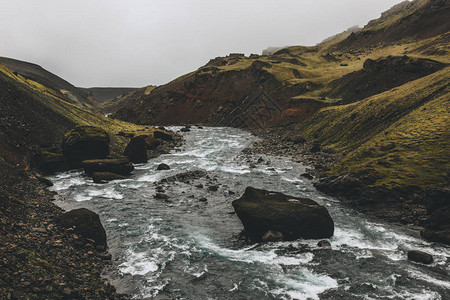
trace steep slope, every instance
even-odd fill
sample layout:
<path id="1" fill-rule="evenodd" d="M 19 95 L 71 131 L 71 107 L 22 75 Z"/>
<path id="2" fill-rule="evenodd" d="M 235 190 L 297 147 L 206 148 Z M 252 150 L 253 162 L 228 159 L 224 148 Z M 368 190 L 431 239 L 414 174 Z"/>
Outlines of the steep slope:
<path id="1" fill-rule="evenodd" d="M 100 277 L 106 255 L 89 248 L 77 246 L 73 236 L 58 221 L 59 216 L 64 212 L 53 203 L 54 194 L 46 189 L 48 182 L 40 176 L 37 170 L 33 169 L 33 160 L 34 154 L 46 149 L 60 148 L 62 136 L 76 125 L 81 124 L 100 126 L 109 132 L 115 153 L 122 152 L 129 139 L 117 134 L 121 131 L 147 133 L 152 129 L 106 118 L 69 102 L 54 90 L 36 81 L 28 79 L 0 63 L 0 296 L 3 299 L 120 299 L 113 288 Z"/>
<path id="2" fill-rule="evenodd" d="M 37 90 L 59 98 L 71 103 L 87 109 L 94 110 L 98 108 L 96 102 L 92 100 L 86 92 L 74 86 L 68 82 L 54 74 L 44 69 L 40 66 L 32 63 L 22 61 L 4 57 L 0 57 L 0 65 L 1 65 L 9 69 L 17 79 L 27 84 Z"/>
<path id="3" fill-rule="evenodd" d="M 361 31 L 352 34 L 346 39 L 336 45 L 336 49 L 355 50 L 360 50 L 364 48 L 377 47 L 381 45 L 388 45 L 400 42 L 412 42 L 436 36 L 450 31 L 450 3 L 446 0 L 415 0 L 413 1 L 405 1 L 395 6 L 382 14 L 380 18 L 369 22 Z"/>
<path id="4" fill-rule="evenodd" d="M 271 55 L 252 55 L 248 57 L 238 54 L 215 58 L 204 66 L 165 85 L 158 87 L 147 95 L 141 93 L 129 95 L 104 106 L 115 117 L 144 124 L 177 124 L 196 123 L 257 128 L 302 121 L 309 117 L 320 108 L 341 103 L 347 103 L 368 97 L 437 71 L 449 63 L 448 48 L 449 36 L 448 29 L 448 5 L 446 1 L 433 1 L 417 0 L 412 2 L 407 1 L 396 6 L 382 14 L 381 18 L 372 21 L 362 30 L 338 35 L 329 39 L 315 47 L 292 47 L 284 48 Z M 375 61 L 370 70 L 367 62 Z M 378 43 L 386 36 L 385 43 Z M 376 39 L 371 37 L 377 32 Z"/>

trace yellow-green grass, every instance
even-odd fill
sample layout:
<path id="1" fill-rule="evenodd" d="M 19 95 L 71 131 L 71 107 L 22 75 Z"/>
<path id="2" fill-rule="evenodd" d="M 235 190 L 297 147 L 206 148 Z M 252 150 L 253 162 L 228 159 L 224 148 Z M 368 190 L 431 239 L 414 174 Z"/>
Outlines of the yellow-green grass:
<path id="1" fill-rule="evenodd" d="M 386 92 L 348 105 L 329 107 L 320 110 L 308 120 L 297 126 L 297 131 L 307 138 L 317 140 L 327 147 L 332 148 L 345 155 L 344 159 L 333 167 L 329 174 L 348 173 L 356 173 L 360 171 L 370 169 L 380 177 L 375 185 L 415 185 L 423 187 L 428 186 L 442 186 L 448 184 L 450 165 L 450 99 L 450 66 L 440 71 Z M 391 150 L 389 146 L 394 146 Z"/>
<path id="2" fill-rule="evenodd" d="M 16 75 L 8 68 L 0 64 L 0 71 L 15 80 L 21 83 L 24 88 L 28 88 L 30 92 L 36 96 L 33 98 L 42 103 L 51 109 L 78 125 L 87 125 L 100 127 L 106 130 L 109 134 L 111 138 L 111 144 L 112 152 L 121 153 L 129 140 L 128 138 L 116 135 L 121 131 L 125 133 L 132 133 L 135 135 L 152 135 L 155 129 L 151 127 L 138 125 L 106 117 L 94 112 L 89 111 L 66 101 L 56 96 L 54 91 L 43 85 L 30 80 L 27 80 L 20 75 Z"/>

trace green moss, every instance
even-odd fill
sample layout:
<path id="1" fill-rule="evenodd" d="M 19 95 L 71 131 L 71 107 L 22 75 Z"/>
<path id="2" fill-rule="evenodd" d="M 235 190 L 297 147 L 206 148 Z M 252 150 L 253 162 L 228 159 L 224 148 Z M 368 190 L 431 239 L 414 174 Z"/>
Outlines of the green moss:
<path id="1" fill-rule="evenodd" d="M 356 173 L 368 169 L 379 177 L 375 185 L 401 186 L 414 185 L 422 187 L 441 186 L 448 185 L 450 165 L 448 153 L 450 137 L 450 132 L 448 128 L 450 123 L 450 89 L 448 85 L 448 79 L 450 75 L 450 67 L 433 74 L 389 91 L 352 104 L 325 108 L 316 113 L 312 118 L 297 126 L 297 130 L 308 139 L 315 140 L 328 147 L 336 150 L 345 155 L 344 159 L 332 168 L 329 174 Z"/>

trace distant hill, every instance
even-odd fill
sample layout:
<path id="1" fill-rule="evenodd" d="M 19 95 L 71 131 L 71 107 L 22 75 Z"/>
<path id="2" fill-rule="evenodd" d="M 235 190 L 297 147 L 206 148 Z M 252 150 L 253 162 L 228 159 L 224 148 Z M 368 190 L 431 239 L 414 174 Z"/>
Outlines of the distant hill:
<path id="1" fill-rule="evenodd" d="M 0 64 L 8 68 L 15 74 L 17 78 L 24 82 L 26 82 L 37 89 L 45 90 L 48 93 L 65 100 L 70 103 L 89 109 L 97 109 L 98 107 L 97 103 L 88 97 L 88 93 L 76 87 L 65 80 L 36 64 L 4 57 L 0 57 Z"/>
<path id="2" fill-rule="evenodd" d="M 116 87 L 94 87 L 90 88 L 77 88 L 83 91 L 88 95 L 92 95 L 93 98 L 96 102 L 101 103 L 111 100 L 117 97 L 122 96 L 128 93 L 138 90 L 138 88 Z"/>

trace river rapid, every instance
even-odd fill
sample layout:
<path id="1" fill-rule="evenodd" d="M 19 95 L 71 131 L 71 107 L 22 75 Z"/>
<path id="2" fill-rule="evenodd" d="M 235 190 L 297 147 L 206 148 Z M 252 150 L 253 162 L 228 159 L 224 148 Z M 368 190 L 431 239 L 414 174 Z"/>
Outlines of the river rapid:
<path id="1" fill-rule="evenodd" d="M 60 173 L 48 178 L 54 182 L 52 189 L 57 192 L 56 204 L 67 210 L 85 207 L 98 213 L 107 232 L 109 249 L 113 258 L 112 265 L 105 274 L 121 293 L 127 293 L 135 299 L 395 299 L 450 299 L 450 265 L 448 261 L 450 249 L 444 246 L 426 242 L 404 228 L 370 219 L 343 205 L 336 199 L 322 194 L 313 187 L 311 181 L 300 176 L 305 170 L 305 166 L 291 161 L 287 158 L 243 154 L 242 150 L 250 146 L 257 139 L 248 132 L 232 128 L 192 128 L 190 132 L 184 133 L 185 143 L 170 153 L 138 165 L 130 178 L 103 184 L 96 184 L 80 170 Z M 330 240 L 332 250 L 319 248 L 316 240 L 254 244 L 245 241 L 241 234 L 243 228 L 230 203 L 241 196 L 247 186 L 276 191 L 295 196 L 309 198 L 327 207 L 335 223 L 335 234 Z M 434 256 L 434 263 L 428 266 L 407 261 L 406 252 L 411 249 L 426 251 Z M 174 175 L 197 170 L 204 171 L 207 175 L 188 178 L 189 182 L 164 180 Z M 155 170 L 160 163 L 168 164 L 171 169 L 163 171 Z M 155 199 L 157 192 L 167 195 L 168 199 Z"/>

